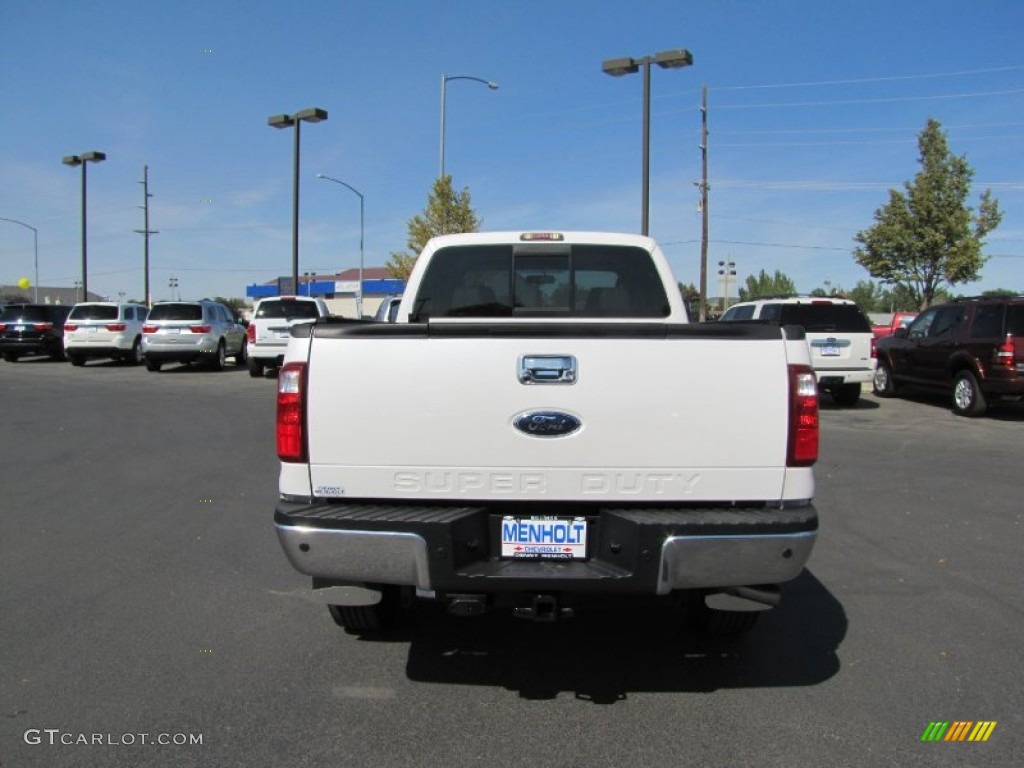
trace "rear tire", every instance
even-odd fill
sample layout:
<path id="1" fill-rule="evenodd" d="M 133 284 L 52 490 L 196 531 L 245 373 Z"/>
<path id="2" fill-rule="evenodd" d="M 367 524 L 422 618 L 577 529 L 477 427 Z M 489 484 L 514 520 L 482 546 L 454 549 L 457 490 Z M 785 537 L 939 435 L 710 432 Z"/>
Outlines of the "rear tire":
<path id="1" fill-rule="evenodd" d="M 6 352 L 3 354 L 3 358 L 6 362 L 13 363 L 18 361 L 18 354 L 13 352 Z"/>
<path id="2" fill-rule="evenodd" d="M 979 386 L 977 379 L 970 370 L 962 370 L 954 378 L 952 410 L 957 415 L 968 417 L 975 417 L 983 415 L 989 408 L 985 397 Z"/>
<path id="3" fill-rule="evenodd" d="M 247 342 L 243 340 L 238 354 L 234 356 L 236 366 L 240 367 L 246 365 L 247 361 Z"/>
<path id="4" fill-rule="evenodd" d="M 211 358 L 210 365 L 213 370 L 218 371 L 224 370 L 226 362 L 226 354 L 225 343 L 222 338 L 218 343 L 217 349 L 214 356 Z"/>
<path id="5" fill-rule="evenodd" d="M 895 396 L 897 392 L 896 384 L 890 366 L 885 362 L 879 360 L 875 372 L 873 379 L 873 391 L 876 396 L 886 398 Z"/>
<path id="6" fill-rule="evenodd" d="M 699 632 L 717 637 L 735 637 L 749 632 L 757 623 L 762 611 L 729 611 L 709 608 L 704 602 L 703 595 L 699 594 L 694 596 L 687 602 L 686 613 L 687 622 L 691 628 Z"/>
<path id="7" fill-rule="evenodd" d="M 839 385 L 831 391 L 833 401 L 836 405 L 843 406 L 854 406 L 860 398 L 861 394 L 861 383 L 851 383 Z"/>
<path id="8" fill-rule="evenodd" d="M 160 361 L 156 361 L 146 359 L 145 364 L 147 371 L 152 372 L 158 372 L 161 370 L 162 364 Z"/>
<path id="9" fill-rule="evenodd" d="M 143 362 L 143 355 L 141 345 L 141 339 L 137 337 L 134 341 L 131 349 L 127 356 L 123 357 L 123 362 L 128 365 L 137 365 Z"/>
<path id="10" fill-rule="evenodd" d="M 376 633 L 391 629 L 397 624 L 401 605 L 401 592 L 398 586 L 384 584 L 380 603 L 368 606 L 354 606 L 328 605 L 329 613 L 336 624 L 351 634 Z"/>
<path id="11" fill-rule="evenodd" d="M 80 367 L 85 365 L 85 359 L 79 355 L 69 354 L 68 359 L 72 366 Z"/>
<path id="12" fill-rule="evenodd" d="M 261 378 L 264 374 L 264 365 L 257 359 L 250 357 L 248 359 L 248 370 L 251 377 L 256 378 Z"/>

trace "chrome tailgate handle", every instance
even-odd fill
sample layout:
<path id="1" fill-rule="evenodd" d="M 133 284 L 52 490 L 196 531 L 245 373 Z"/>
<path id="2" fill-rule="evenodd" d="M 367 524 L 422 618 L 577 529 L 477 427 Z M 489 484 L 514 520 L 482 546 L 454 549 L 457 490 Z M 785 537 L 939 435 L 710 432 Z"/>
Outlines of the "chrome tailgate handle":
<path id="1" fill-rule="evenodd" d="M 518 378 L 521 383 L 530 385 L 535 384 L 574 384 L 578 376 L 577 362 L 575 357 L 570 355 L 524 355 L 518 359 Z"/>

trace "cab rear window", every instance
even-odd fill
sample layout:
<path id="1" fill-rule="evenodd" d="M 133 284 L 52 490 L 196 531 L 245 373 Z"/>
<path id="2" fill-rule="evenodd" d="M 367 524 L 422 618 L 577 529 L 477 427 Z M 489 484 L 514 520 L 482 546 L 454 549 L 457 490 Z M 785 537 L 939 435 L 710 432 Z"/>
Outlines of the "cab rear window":
<path id="1" fill-rule="evenodd" d="M 546 243 L 542 244 L 500 244 L 448 247 L 435 252 L 421 285 L 415 310 L 420 321 L 430 317 L 530 317 L 661 318 L 669 315 L 670 307 L 662 282 L 649 253 L 641 248 L 609 245 Z"/>

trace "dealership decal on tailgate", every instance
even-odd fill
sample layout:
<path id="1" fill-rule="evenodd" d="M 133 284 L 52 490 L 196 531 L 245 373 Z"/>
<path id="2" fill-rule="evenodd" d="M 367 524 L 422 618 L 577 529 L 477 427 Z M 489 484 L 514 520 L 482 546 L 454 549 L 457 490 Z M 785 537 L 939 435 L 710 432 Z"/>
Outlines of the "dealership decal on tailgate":
<path id="1" fill-rule="evenodd" d="M 502 518 L 501 529 L 501 556 L 505 558 L 530 559 L 586 559 L 586 521 L 583 517 L 569 518 L 541 517 L 521 519 L 509 516 Z"/>

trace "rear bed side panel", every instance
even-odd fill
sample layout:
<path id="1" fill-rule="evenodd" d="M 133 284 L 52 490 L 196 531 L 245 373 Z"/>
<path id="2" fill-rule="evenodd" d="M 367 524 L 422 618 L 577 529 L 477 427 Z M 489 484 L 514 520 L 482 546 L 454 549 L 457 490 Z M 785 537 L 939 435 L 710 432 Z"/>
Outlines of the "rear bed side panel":
<path id="1" fill-rule="evenodd" d="M 785 347 L 777 341 L 686 338 L 653 339 L 537 338 L 314 338 L 307 410 L 317 416 L 308 426 L 312 492 L 319 497 L 401 499 L 419 498 L 672 501 L 758 501 L 782 499 L 784 489 L 788 391 Z M 524 385 L 517 379 L 517 361 L 521 355 L 573 355 L 578 364 L 578 380 L 572 385 Z M 578 418 L 583 426 L 571 435 L 554 438 L 530 437 L 512 427 L 516 415 L 533 410 L 565 412 Z M 748 371 L 758 371 L 757 381 L 750 381 Z"/>

